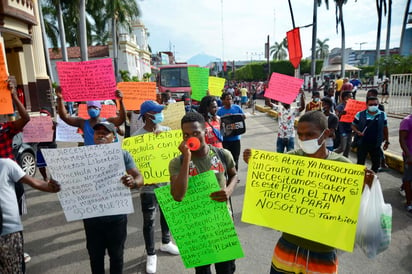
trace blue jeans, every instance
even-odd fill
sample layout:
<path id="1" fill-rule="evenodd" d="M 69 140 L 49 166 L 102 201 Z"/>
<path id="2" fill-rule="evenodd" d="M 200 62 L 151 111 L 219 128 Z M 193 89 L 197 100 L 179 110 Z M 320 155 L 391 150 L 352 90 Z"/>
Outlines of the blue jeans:
<path id="1" fill-rule="evenodd" d="M 294 149 L 294 137 L 284 138 L 278 137 L 277 141 L 277 145 L 276 149 L 278 153 L 284 153 L 286 148 L 286 151 L 290 151 Z"/>
<path id="2" fill-rule="evenodd" d="M 87 248 L 90 260 L 91 270 L 92 274 L 105 274 L 104 265 L 104 260 L 106 248 L 110 259 L 110 274 L 123 273 L 123 260 L 124 246 L 127 235 L 127 215 L 115 215 L 113 216 L 108 216 L 85 219 L 83 220 L 86 236 Z"/>
<path id="3" fill-rule="evenodd" d="M 143 233 L 147 255 L 156 255 L 155 247 L 155 243 L 154 228 L 155 224 L 156 208 L 158 207 L 158 203 L 156 197 L 154 193 L 141 193 L 140 198 L 141 198 L 141 202 L 143 217 Z M 162 243 L 166 244 L 170 242 L 170 231 L 160 207 L 159 206 L 160 216 L 160 220 L 162 235 Z"/>

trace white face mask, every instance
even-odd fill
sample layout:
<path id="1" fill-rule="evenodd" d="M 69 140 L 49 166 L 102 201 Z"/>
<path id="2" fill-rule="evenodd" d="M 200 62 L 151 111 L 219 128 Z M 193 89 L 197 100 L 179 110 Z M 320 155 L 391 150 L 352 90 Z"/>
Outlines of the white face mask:
<path id="1" fill-rule="evenodd" d="M 321 135 L 317 138 L 309 140 L 303 141 L 301 141 L 298 137 L 298 144 L 301 148 L 306 154 L 312 154 L 316 153 L 325 141 L 324 139 L 321 144 L 318 144 L 319 139 L 321 138 L 324 132 L 324 130 Z"/>

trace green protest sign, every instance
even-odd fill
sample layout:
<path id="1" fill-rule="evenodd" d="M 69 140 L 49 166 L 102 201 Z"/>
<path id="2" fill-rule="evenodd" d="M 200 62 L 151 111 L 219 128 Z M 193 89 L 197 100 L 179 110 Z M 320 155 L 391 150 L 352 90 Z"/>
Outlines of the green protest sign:
<path id="1" fill-rule="evenodd" d="M 209 68 L 195 67 L 188 67 L 188 73 L 190 84 L 192 91 L 191 98 L 195 100 L 200 101 L 207 94 L 206 92 L 208 88 L 209 78 Z"/>
<path id="2" fill-rule="evenodd" d="M 211 193 L 219 190 L 220 188 L 215 175 L 213 171 L 209 171 L 196 176 L 190 177 L 186 194 L 184 199 L 180 202 L 174 201 L 170 193 L 170 185 L 155 189 L 156 196 L 174 238 L 179 249 L 185 267 L 189 268 L 236 259 L 244 256 L 235 228 L 227 207 L 227 204 L 223 202 L 216 202 L 209 197 Z"/>

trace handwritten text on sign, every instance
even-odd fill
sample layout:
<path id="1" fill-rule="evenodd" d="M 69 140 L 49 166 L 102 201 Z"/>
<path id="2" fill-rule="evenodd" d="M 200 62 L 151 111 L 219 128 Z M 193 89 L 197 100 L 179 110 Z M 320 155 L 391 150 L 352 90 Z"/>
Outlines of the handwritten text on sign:
<path id="1" fill-rule="evenodd" d="M 222 90 L 223 90 L 226 79 L 224 78 L 210 76 L 209 79 L 208 85 L 209 89 L 209 94 L 212 96 L 219 96 L 219 98 L 222 94 Z"/>
<path id="2" fill-rule="evenodd" d="M 186 268 L 190 268 L 240 258 L 244 256 L 240 243 L 227 207 L 226 203 L 213 201 L 209 196 L 213 192 L 220 190 L 216 177 L 212 170 L 189 178 L 188 187 L 185 197 L 181 202 L 174 201 L 170 193 L 170 185 L 155 189 L 155 194 L 178 246 L 184 264 Z"/>
<path id="3" fill-rule="evenodd" d="M 168 167 L 170 160 L 181 154 L 178 147 L 182 141 L 182 135 L 181 130 L 174 130 L 170 131 L 166 131 L 158 134 L 150 133 L 135 136 L 124 139 L 122 145 L 123 149 L 127 150 L 132 156 L 136 164 L 143 175 L 145 184 L 150 184 L 168 182 L 170 181 L 170 177 Z"/>
<path id="4" fill-rule="evenodd" d="M 102 118 L 106 118 L 115 117 L 116 115 L 116 105 L 102 105 L 101 107 L 100 116 Z M 78 117 L 80 117 L 86 119 L 90 119 L 90 116 L 88 115 L 87 104 L 79 104 L 78 109 Z"/>
<path id="5" fill-rule="evenodd" d="M 113 71 L 112 60 L 108 58 L 106 59 L 78 62 L 56 62 L 58 75 L 64 100 L 69 101 L 87 101 L 111 99 L 115 99 L 116 83 Z"/>
<path id="6" fill-rule="evenodd" d="M 99 145 L 53 149 L 43 149 L 41 150 L 45 158 L 52 177 L 61 184 L 61 190 L 58 194 L 59 199 L 67 220 L 70 221 L 95 217 L 113 215 L 133 213 L 133 207 L 130 190 L 121 183 L 120 179 L 125 173 L 124 157 L 119 143 Z"/>
<path id="7" fill-rule="evenodd" d="M 195 100 L 200 101 L 205 95 L 206 97 L 206 92 L 208 88 L 209 74 L 209 70 L 208 68 L 196 67 L 189 67 L 187 68 L 188 72 L 188 75 L 192 91 L 191 98 Z"/>
<path id="8" fill-rule="evenodd" d="M 185 115 L 185 111 L 184 102 L 182 101 L 183 102 L 172 103 L 167 105 L 165 109 L 163 110 L 164 118 L 162 125 L 170 127 L 172 129 L 181 129 L 181 120 L 184 115 Z"/>
<path id="9" fill-rule="evenodd" d="M 156 100 L 156 82 L 119 82 L 117 85 L 118 89 L 123 93 L 123 102 L 125 106 L 126 110 L 140 110 L 140 106 L 144 101 L 149 100 Z"/>
<path id="10" fill-rule="evenodd" d="M 84 140 L 81 134 L 78 133 L 78 128 L 76 127 L 71 126 L 67 124 L 58 116 L 57 117 L 56 137 L 56 141 L 67 142 L 83 142 Z"/>
<path id="11" fill-rule="evenodd" d="M 28 143 L 43 142 L 49 142 L 53 141 L 54 130 L 53 129 L 53 122 L 50 116 L 39 116 L 35 117 L 31 117 L 30 121 L 27 123 L 23 129 L 23 141 Z"/>
<path id="12" fill-rule="evenodd" d="M 367 109 L 366 104 L 364 101 L 359 101 L 351 99 L 349 99 L 346 104 L 345 108 L 346 114 L 342 115 L 340 119 L 341 123 L 342 122 L 352 123 L 356 114 L 360 111 Z"/>
<path id="13" fill-rule="evenodd" d="M 347 251 L 353 251 L 365 167 L 360 165 L 285 154 L 276 153 L 257 150 L 252 150 L 252 155 L 249 161 L 246 189 L 243 208 L 242 221 L 276 229 Z"/>
<path id="14" fill-rule="evenodd" d="M 5 60 L 4 56 L 2 43 L 0 43 L 0 114 L 8 114 L 13 113 L 13 106 L 10 91 L 7 87 L 8 83 L 5 81 L 9 78 L 7 73 Z"/>
<path id="15" fill-rule="evenodd" d="M 299 79 L 294 77 L 278 73 L 272 73 L 269 84 L 268 88 L 265 93 L 265 97 L 267 97 L 283 103 L 290 104 L 295 100 L 300 89 L 303 83 L 303 79 Z"/>

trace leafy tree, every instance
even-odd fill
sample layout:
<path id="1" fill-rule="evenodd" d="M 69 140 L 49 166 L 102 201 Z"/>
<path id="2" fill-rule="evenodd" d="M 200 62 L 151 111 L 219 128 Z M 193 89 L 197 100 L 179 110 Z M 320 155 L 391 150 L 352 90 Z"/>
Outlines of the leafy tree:
<path id="1" fill-rule="evenodd" d="M 335 9 L 336 27 L 336 31 L 338 34 L 338 27 L 340 24 L 341 30 L 341 71 L 340 73 L 343 78 L 345 74 L 345 32 L 343 12 L 343 5 L 347 3 L 347 0 L 334 0 L 335 4 Z"/>
<path id="2" fill-rule="evenodd" d="M 323 40 L 317 39 L 316 54 L 316 59 L 321 59 L 323 60 L 329 53 L 329 46 L 327 43 L 329 40 L 329 38 L 327 38 Z"/>
<path id="3" fill-rule="evenodd" d="M 287 46 L 287 41 L 286 36 L 281 43 L 276 42 L 273 46 L 270 47 L 270 55 L 273 55 L 273 60 L 282 60 L 286 59 L 287 55 L 287 50 L 286 52 Z"/>

